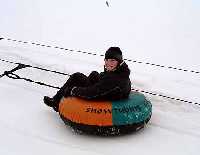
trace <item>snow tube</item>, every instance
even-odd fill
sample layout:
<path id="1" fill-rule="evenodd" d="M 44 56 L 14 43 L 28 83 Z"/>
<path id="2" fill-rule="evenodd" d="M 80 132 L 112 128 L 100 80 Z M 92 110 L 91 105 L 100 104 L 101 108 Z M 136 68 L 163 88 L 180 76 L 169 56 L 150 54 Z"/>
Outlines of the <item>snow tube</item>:
<path id="1" fill-rule="evenodd" d="M 59 114 L 65 124 L 71 126 L 75 131 L 84 133 L 91 134 L 106 136 L 119 135 L 129 133 L 135 131 L 137 131 L 145 126 L 146 123 L 150 120 L 152 112 L 152 107 L 151 102 L 147 100 L 143 94 L 136 92 L 131 92 L 128 99 L 121 100 L 115 101 L 103 101 L 85 100 L 75 97 L 71 97 L 63 98 L 59 105 Z"/>

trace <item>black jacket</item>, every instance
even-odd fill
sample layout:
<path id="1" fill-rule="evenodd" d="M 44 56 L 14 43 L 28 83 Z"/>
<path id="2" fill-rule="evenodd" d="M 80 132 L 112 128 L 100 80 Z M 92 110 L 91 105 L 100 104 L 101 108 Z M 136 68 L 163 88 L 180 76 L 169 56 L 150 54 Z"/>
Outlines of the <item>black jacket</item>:
<path id="1" fill-rule="evenodd" d="M 127 64 L 124 62 L 123 61 L 122 65 L 118 66 L 116 70 L 111 72 L 105 71 L 99 74 L 96 72 L 95 76 L 89 76 L 89 82 L 90 80 L 92 84 L 91 84 L 87 87 L 76 87 L 71 91 L 71 95 L 85 99 L 89 99 L 108 100 L 117 100 L 125 98 L 127 98 L 131 90 L 131 83 L 129 78 L 130 72 L 130 71 Z"/>

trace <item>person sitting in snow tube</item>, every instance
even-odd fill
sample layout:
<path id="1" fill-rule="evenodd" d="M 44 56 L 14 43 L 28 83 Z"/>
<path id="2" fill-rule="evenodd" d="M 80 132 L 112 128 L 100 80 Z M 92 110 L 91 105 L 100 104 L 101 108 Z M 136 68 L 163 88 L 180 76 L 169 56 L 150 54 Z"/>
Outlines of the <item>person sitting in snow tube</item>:
<path id="1" fill-rule="evenodd" d="M 99 74 L 99 73 L 95 71 L 91 72 L 91 73 L 87 78 L 87 76 L 83 74 L 78 72 L 71 75 L 69 79 L 67 81 L 55 95 L 51 98 L 47 96 L 44 96 L 44 103 L 49 106 L 54 108 L 55 111 L 58 111 L 58 109 L 60 101 L 63 97 L 67 97 L 71 96 L 89 100 L 118 100 L 128 98 L 129 95 L 131 90 L 131 82 L 129 77 L 130 73 L 130 70 L 128 66 L 123 60 L 122 52 L 119 47 L 110 47 L 106 52 L 104 62 L 105 60 L 104 71 Z"/>
<path id="2" fill-rule="evenodd" d="M 56 95 L 51 98 L 47 96 L 44 97 L 44 103 L 52 108 L 59 113 L 65 124 L 72 126 L 75 130 L 80 131 L 91 134 L 102 135 L 117 135 L 125 133 L 129 133 L 131 131 L 136 131 L 144 127 L 144 126 L 149 120 L 151 116 L 151 105 L 142 94 L 135 93 L 131 92 L 130 70 L 127 64 L 123 60 L 122 52 L 119 47 L 110 47 L 105 54 L 105 59 L 104 72 L 99 73 L 94 71 L 88 76 L 78 72 L 71 75 L 67 81 L 56 94 Z"/>

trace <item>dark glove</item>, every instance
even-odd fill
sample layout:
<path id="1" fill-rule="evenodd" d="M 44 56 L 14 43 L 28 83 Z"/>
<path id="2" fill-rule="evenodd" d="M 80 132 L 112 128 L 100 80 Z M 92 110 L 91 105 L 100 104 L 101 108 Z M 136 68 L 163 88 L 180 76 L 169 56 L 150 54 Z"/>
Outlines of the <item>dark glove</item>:
<path id="1" fill-rule="evenodd" d="M 70 94 L 71 96 L 75 96 L 74 90 L 78 87 L 73 87 L 71 90 Z"/>
<path id="2" fill-rule="evenodd" d="M 72 88 L 71 87 L 67 87 L 64 91 L 63 97 L 64 96 L 65 97 L 69 97 L 71 93 Z"/>

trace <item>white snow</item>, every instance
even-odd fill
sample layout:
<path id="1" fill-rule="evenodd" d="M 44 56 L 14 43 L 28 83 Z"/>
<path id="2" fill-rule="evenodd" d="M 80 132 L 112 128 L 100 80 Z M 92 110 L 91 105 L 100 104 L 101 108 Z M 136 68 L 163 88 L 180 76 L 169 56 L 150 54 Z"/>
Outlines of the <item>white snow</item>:
<path id="1" fill-rule="evenodd" d="M 93 70 L 103 71 L 103 57 L 84 54 L 56 49 L 31 45 L 32 42 L 78 50 L 102 54 L 111 46 L 118 46 L 123 50 L 124 58 L 196 71 L 200 71 L 199 62 L 200 52 L 200 2 L 196 0 L 170 0 L 166 1 L 154 0 L 142 0 L 138 1 L 132 0 L 108 0 L 110 7 L 106 6 L 106 1 L 100 0 L 62 0 L 56 1 L 40 0 L 7 0 L 0 3 L 0 37 L 10 38 L 30 42 L 26 44 L 4 40 L 0 40 L 0 59 L 23 63 L 71 74 L 78 71 L 88 74 Z M 13 80 L 5 76 L 0 79 L 0 154 L 12 155 L 43 154 L 81 154 L 130 155 L 134 154 L 165 155 L 189 155 L 198 154 L 200 145 L 200 106 L 151 95 L 145 94 L 152 103 L 153 107 L 153 115 L 145 129 L 133 134 L 120 137 L 105 138 L 77 134 L 67 127 L 53 110 L 43 104 L 43 95 L 53 96 L 57 90 L 20 80 Z M 175 70 L 130 62 L 127 62 L 131 70 L 131 79 L 134 88 L 194 102 L 200 103 L 200 74 Z M 25 68 L 14 72 L 22 77 L 26 77 L 60 87 L 69 77 L 31 68 Z M 13 69 L 16 65 L 0 61 L 0 76 L 4 71 Z"/>

